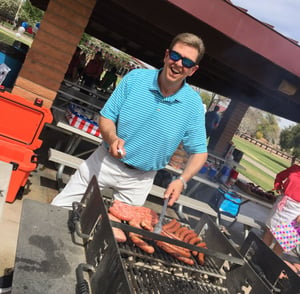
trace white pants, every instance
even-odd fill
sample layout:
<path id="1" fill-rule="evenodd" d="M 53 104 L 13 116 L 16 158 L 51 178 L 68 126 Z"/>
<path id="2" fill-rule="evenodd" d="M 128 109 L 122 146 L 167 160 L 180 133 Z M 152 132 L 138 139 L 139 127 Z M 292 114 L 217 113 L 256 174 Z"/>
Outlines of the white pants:
<path id="1" fill-rule="evenodd" d="M 93 175 L 97 176 L 96 177 L 101 191 L 104 188 L 112 188 L 114 192 L 114 198 L 126 203 L 133 205 L 142 206 L 144 203 L 152 187 L 153 181 L 157 171 L 143 171 L 126 167 L 124 163 L 117 159 L 111 156 L 104 146 L 99 146 L 91 155 L 88 159 L 83 162 L 80 167 L 70 179 L 65 187 L 53 200 L 51 204 L 58 206 L 62 206 L 71 209 L 73 201 L 80 202 Z"/>

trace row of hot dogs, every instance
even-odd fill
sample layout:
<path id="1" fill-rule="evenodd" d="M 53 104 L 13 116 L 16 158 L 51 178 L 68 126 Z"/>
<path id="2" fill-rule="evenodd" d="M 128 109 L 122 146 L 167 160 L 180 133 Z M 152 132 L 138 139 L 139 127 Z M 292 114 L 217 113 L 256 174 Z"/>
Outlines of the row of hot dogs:
<path id="1" fill-rule="evenodd" d="M 207 248 L 206 243 L 192 230 L 187 227 L 182 225 L 174 218 L 172 221 L 165 225 L 163 227 L 161 234 L 172 239 L 176 239 L 192 245 L 195 245 L 199 247 Z M 193 265 L 195 261 L 191 257 L 192 255 L 196 257 L 199 264 L 202 265 L 204 264 L 204 253 L 196 251 L 192 251 L 192 252 L 188 249 L 170 244 L 162 241 L 156 241 L 157 246 L 164 250 L 171 255 L 180 260 L 188 264 Z"/>
<path id="2" fill-rule="evenodd" d="M 120 222 L 123 221 L 127 222 L 128 224 L 137 228 L 144 229 L 152 232 L 158 221 L 158 214 L 149 208 L 132 206 L 119 201 L 115 200 L 109 210 L 109 217 L 111 220 Z M 161 235 L 200 247 L 207 248 L 205 242 L 192 230 L 186 226 L 182 225 L 175 219 L 174 219 L 162 227 Z M 182 247 L 162 241 L 156 240 L 155 243 L 158 247 L 179 260 L 191 265 L 195 264 L 194 263 L 193 255 L 201 266 L 204 264 L 204 253 L 196 251 L 192 251 L 186 248 Z M 133 243 L 144 251 L 150 254 L 154 253 L 155 249 L 154 247 L 146 242 L 144 236 L 129 231 L 129 237 Z M 125 233 L 120 228 L 113 228 L 113 232 L 118 243 L 119 242 L 126 242 L 127 238 Z"/>

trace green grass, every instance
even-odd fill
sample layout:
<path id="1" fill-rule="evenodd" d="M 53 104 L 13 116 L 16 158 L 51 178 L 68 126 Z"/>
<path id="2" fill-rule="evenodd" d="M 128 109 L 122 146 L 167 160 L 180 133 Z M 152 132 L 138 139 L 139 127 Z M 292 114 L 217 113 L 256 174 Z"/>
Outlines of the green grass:
<path id="1" fill-rule="evenodd" d="M 0 42 L 7 43 L 5 44 L 12 45 L 15 40 L 15 38 L 13 38 L 10 36 L 4 33 L 0 30 Z"/>
<path id="2" fill-rule="evenodd" d="M 290 166 L 290 161 L 286 159 L 282 158 L 263 149 L 246 140 L 236 136 L 233 139 L 234 145 L 246 155 L 271 171 L 276 174 L 281 171 Z M 244 175 L 246 177 L 252 182 L 257 185 L 262 187 L 266 191 L 273 189 L 274 177 L 262 170 L 257 167 L 248 161 L 243 157 L 240 164 L 246 168 L 246 170 L 239 169 L 240 174 Z"/>
<path id="3" fill-rule="evenodd" d="M 235 136 L 233 140 L 234 144 L 235 144 L 236 148 L 242 151 L 248 156 L 252 158 L 253 160 L 257 161 L 261 164 L 262 164 L 275 173 L 277 173 L 290 165 L 290 161 L 286 159 L 280 157 L 270 152 L 265 150 L 254 144 L 239 137 Z"/>
<path id="4" fill-rule="evenodd" d="M 15 40 L 21 41 L 23 43 L 29 46 L 31 46 L 32 40 L 32 38 L 31 38 L 26 35 L 24 35 L 19 38 L 16 35 L 16 31 L 8 31 L 0 27 L 0 42 L 7 43 L 5 44 L 12 45 Z"/>
<path id="5" fill-rule="evenodd" d="M 246 168 L 246 170 L 239 170 L 239 173 L 241 173 L 255 184 L 259 186 L 264 190 L 267 191 L 272 189 L 273 188 L 274 178 L 266 173 L 262 171 L 258 170 L 256 166 L 244 159 L 242 159 L 240 163 L 240 164 Z"/>

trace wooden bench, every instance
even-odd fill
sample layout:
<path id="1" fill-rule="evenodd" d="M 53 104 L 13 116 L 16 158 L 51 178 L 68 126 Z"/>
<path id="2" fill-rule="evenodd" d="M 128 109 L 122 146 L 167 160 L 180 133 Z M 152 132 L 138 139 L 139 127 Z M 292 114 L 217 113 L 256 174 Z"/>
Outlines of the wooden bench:
<path id="1" fill-rule="evenodd" d="M 209 215 L 217 219 L 217 213 L 214 209 L 210 207 L 210 205 L 205 202 L 181 194 L 181 195 L 177 202 L 178 204 L 188 208 L 190 208 Z M 72 155 L 50 148 L 49 151 L 49 160 L 54 162 L 68 166 L 72 168 L 77 169 L 83 161 L 83 159 L 78 158 Z M 261 230 L 265 228 L 265 225 L 251 217 L 239 213 L 235 221 L 244 225 L 245 238 L 251 228 L 255 228 Z M 159 198 L 163 198 L 165 188 L 155 185 L 153 185 L 150 194 L 154 196 Z M 222 214 L 222 220 L 232 222 L 233 219 Z"/>

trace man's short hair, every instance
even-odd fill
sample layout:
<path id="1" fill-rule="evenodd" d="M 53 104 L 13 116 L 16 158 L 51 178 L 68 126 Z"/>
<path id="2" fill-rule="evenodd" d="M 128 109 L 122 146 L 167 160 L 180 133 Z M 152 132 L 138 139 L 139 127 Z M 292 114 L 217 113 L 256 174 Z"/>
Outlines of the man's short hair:
<path id="1" fill-rule="evenodd" d="M 170 50 L 171 48 L 172 50 L 176 43 L 180 42 L 192 47 L 193 47 L 198 50 L 198 56 L 196 61 L 197 65 L 203 57 L 205 52 L 205 47 L 203 42 L 201 38 L 194 34 L 190 33 L 180 33 L 174 37 L 170 45 Z"/>

